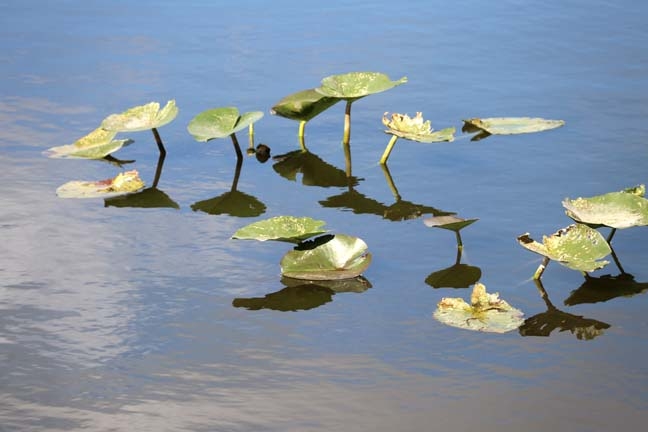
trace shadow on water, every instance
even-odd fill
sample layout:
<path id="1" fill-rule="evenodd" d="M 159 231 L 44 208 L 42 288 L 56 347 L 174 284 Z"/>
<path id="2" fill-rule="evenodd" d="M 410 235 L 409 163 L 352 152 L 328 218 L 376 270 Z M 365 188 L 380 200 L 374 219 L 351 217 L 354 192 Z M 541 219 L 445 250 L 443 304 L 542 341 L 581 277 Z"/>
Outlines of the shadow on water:
<path id="1" fill-rule="evenodd" d="M 455 263 L 449 267 L 433 272 L 425 278 L 425 283 L 435 288 L 467 288 L 475 284 L 481 277 L 482 272 L 479 267 L 467 265 L 460 262 L 462 257 L 462 248 L 458 245 Z"/>
<path id="2" fill-rule="evenodd" d="M 564 304 L 570 306 L 581 304 L 603 302 L 619 297 L 630 297 L 644 292 L 648 290 L 648 282 L 637 282 L 632 274 L 622 273 L 616 276 L 608 275 L 604 275 L 600 277 L 594 277 L 588 276 L 582 285 L 575 290 L 571 292 L 570 296 L 564 301 Z"/>
<path id="3" fill-rule="evenodd" d="M 332 301 L 333 296 L 338 293 L 350 292 L 361 293 L 372 287 L 366 278 L 360 276 L 352 279 L 329 281 L 309 281 L 282 277 L 281 282 L 285 287 L 278 291 L 267 294 L 263 297 L 243 298 L 235 298 L 232 303 L 233 307 L 255 310 L 267 309 L 279 311 L 293 311 L 313 309 Z"/>

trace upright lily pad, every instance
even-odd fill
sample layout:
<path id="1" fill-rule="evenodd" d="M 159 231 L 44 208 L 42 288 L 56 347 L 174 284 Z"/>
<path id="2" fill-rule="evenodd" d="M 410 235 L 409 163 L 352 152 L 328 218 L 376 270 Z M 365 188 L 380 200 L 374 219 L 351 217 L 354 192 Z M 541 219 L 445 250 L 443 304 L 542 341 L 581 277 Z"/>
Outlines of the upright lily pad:
<path id="1" fill-rule="evenodd" d="M 527 233 L 518 237 L 519 244 L 525 248 L 557 262 L 571 269 L 587 272 L 602 268 L 610 262 L 601 259 L 612 253 L 609 245 L 599 232 L 583 224 L 573 224 L 558 231 L 550 236 L 543 236 L 543 243 L 539 243 L 531 239 Z"/>
<path id="2" fill-rule="evenodd" d="M 107 198 L 137 192 L 143 189 L 145 185 L 136 170 L 132 170 L 117 175 L 116 177 L 99 181 L 71 181 L 57 188 L 56 192 L 59 197 L 64 198 L 98 198 L 96 197 Z"/>
<path id="3" fill-rule="evenodd" d="M 463 121 L 466 123 L 490 134 L 505 135 L 531 133 L 544 131 L 554 129 L 562 126 L 566 123 L 562 120 L 549 120 L 541 118 L 519 117 L 510 117 L 508 118 L 472 118 Z"/>
<path id="4" fill-rule="evenodd" d="M 209 109 L 195 116 L 190 122 L 187 129 L 192 136 L 199 142 L 205 142 L 214 139 L 227 137 L 249 126 L 263 117 L 263 112 L 259 111 L 254 111 L 241 114 L 236 107 L 222 107 L 218 108 Z"/>
<path id="5" fill-rule="evenodd" d="M 309 121 L 316 116 L 340 101 L 339 98 L 325 96 L 314 89 L 307 89 L 291 94 L 283 98 L 271 108 L 271 114 L 278 115 L 282 117 L 298 121 Z"/>
<path id="6" fill-rule="evenodd" d="M 360 275 L 367 269 L 371 262 L 371 255 L 365 242 L 359 238 L 342 234 L 335 234 L 330 240 L 311 249 L 299 250 L 293 250 L 284 255 L 280 263 L 283 276 L 296 279 L 317 280 L 336 280 L 354 278 Z"/>
<path id="7" fill-rule="evenodd" d="M 566 214 L 575 221 L 595 227 L 600 226 L 606 226 L 617 229 L 648 225 L 648 200 L 642 197 L 646 186 L 641 185 L 637 187 L 618 192 L 613 192 L 588 198 L 578 198 L 574 200 L 565 197 L 562 203 L 566 210 Z"/>
<path id="8" fill-rule="evenodd" d="M 48 157 L 55 158 L 72 158 L 101 159 L 127 145 L 131 144 L 133 141 L 129 139 L 117 140 L 113 140 L 117 133 L 114 131 L 109 131 L 99 127 L 85 136 L 70 144 L 60 146 L 52 147 L 45 152 Z"/>
<path id="9" fill-rule="evenodd" d="M 154 102 L 131 108 L 119 114 L 112 114 L 103 120 L 101 127 L 109 131 L 122 132 L 131 132 L 148 130 L 160 127 L 169 123 L 175 119 L 178 113 L 178 109 L 174 100 L 169 100 L 165 106 L 160 110 L 160 103 Z"/>
<path id="10" fill-rule="evenodd" d="M 440 228 L 457 232 L 469 225 L 470 225 L 478 220 L 477 218 L 473 219 L 466 219 L 459 217 L 455 215 L 443 215 L 441 216 L 435 216 L 428 218 L 424 219 L 424 224 L 429 227 L 433 227 Z"/>
<path id="11" fill-rule="evenodd" d="M 466 303 L 462 298 L 443 298 L 438 304 L 433 316 L 439 321 L 450 326 L 476 331 L 499 333 L 505 333 L 516 329 L 524 323 L 523 312 L 511 306 L 504 300 L 500 299 L 498 293 L 490 294 L 486 292 L 486 287 L 480 283 L 475 283 L 471 297 L 471 304 Z"/>
<path id="12" fill-rule="evenodd" d="M 358 99 L 371 94 L 380 93 L 407 82 L 407 78 L 405 77 L 395 81 L 390 80 L 388 76 L 382 73 L 372 72 L 350 72 L 352 73 L 339 74 L 326 77 L 321 81 L 321 86 L 315 89 L 319 93 L 325 96 L 343 99 Z"/>
<path id="13" fill-rule="evenodd" d="M 309 238 L 325 233 L 327 231 L 320 228 L 326 223 L 320 220 L 316 220 L 309 217 L 278 216 L 272 218 L 252 223 L 241 228 L 235 232 L 232 238 L 237 239 L 249 239 L 263 241 L 271 240 L 295 243 L 299 243 Z"/>

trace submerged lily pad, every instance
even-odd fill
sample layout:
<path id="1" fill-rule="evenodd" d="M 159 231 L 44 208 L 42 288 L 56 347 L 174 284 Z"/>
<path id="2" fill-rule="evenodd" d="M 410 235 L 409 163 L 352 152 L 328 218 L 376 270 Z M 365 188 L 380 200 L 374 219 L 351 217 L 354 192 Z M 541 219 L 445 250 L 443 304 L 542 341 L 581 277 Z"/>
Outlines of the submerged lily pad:
<path id="1" fill-rule="evenodd" d="M 424 121 L 421 112 L 417 112 L 416 116 L 411 118 L 406 114 L 393 113 L 389 118 L 385 112 L 382 119 L 382 123 L 388 128 L 385 133 L 397 136 L 406 139 L 418 142 L 427 143 L 450 141 L 454 140 L 455 127 L 451 127 L 436 131 L 432 129 L 430 120 Z"/>
<path id="2" fill-rule="evenodd" d="M 571 269 L 587 272 L 602 268 L 610 262 L 601 259 L 611 253 L 611 248 L 599 232 L 583 224 L 573 224 L 558 231 L 550 236 L 543 236 L 543 243 L 539 243 L 531 239 L 527 233 L 518 237 L 519 244 L 530 251 L 537 253 L 557 262 Z"/>
<path id="3" fill-rule="evenodd" d="M 187 127 L 188 132 L 199 142 L 205 142 L 214 139 L 227 137 L 249 126 L 263 117 L 263 112 L 259 111 L 248 112 L 241 115 L 236 107 L 220 107 L 206 110 L 196 116 L 192 119 Z"/>
<path id="4" fill-rule="evenodd" d="M 327 231 L 320 228 L 326 223 L 321 220 L 316 220 L 309 217 L 278 216 L 272 218 L 252 223 L 241 228 L 235 232 L 232 238 L 237 239 L 249 239 L 263 241 L 271 240 L 295 243 L 299 243 L 309 238 L 325 233 Z"/>
<path id="5" fill-rule="evenodd" d="M 643 197 L 645 186 L 640 185 L 620 192 L 613 192 L 588 198 L 578 198 L 574 200 L 565 197 L 562 203 L 566 210 L 566 214 L 575 221 L 593 226 L 606 226 L 618 229 L 648 225 L 648 200 Z"/>
<path id="6" fill-rule="evenodd" d="M 343 99 L 357 99 L 372 94 L 383 92 L 397 86 L 407 82 L 407 78 L 403 77 L 396 81 L 391 81 L 387 75 L 375 72 L 350 72 L 352 73 L 340 74 L 326 77 L 321 81 L 321 86 L 314 90 L 325 96 Z"/>
<path id="7" fill-rule="evenodd" d="M 519 117 L 511 117 L 507 118 L 473 118 L 463 121 L 466 123 L 490 134 L 505 135 L 531 133 L 554 129 L 562 126 L 566 123 L 562 120 L 549 120 L 541 118 Z"/>
<path id="8" fill-rule="evenodd" d="M 72 144 L 53 147 L 44 152 L 49 158 L 74 158 L 101 159 L 127 145 L 131 144 L 133 141 L 129 139 L 117 140 L 112 140 L 118 132 L 106 130 L 100 127 L 91 132 L 87 135 L 79 139 Z"/>
<path id="9" fill-rule="evenodd" d="M 444 298 L 438 303 L 437 308 L 433 315 L 438 321 L 450 326 L 471 330 L 498 333 L 503 333 L 517 329 L 524 323 L 523 312 L 511 306 L 504 300 L 500 299 L 498 293 L 490 294 L 486 292 L 486 287 L 480 283 L 475 283 L 471 297 L 471 304 L 466 303 L 462 298 Z"/>
<path id="10" fill-rule="evenodd" d="M 328 241 L 313 248 L 297 250 L 293 250 L 284 255 L 280 263 L 283 276 L 297 279 L 316 280 L 336 280 L 354 278 L 362 274 L 368 267 L 371 262 L 371 255 L 365 242 L 359 238 L 342 234 L 337 234 Z"/>
<path id="11" fill-rule="evenodd" d="M 133 170 L 118 174 L 115 178 L 98 181 L 71 181 L 59 187 L 56 191 L 57 195 L 62 198 L 97 198 L 95 197 L 107 198 L 137 192 L 143 189 L 145 185 L 136 170 Z"/>
<path id="12" fill-rule="evenodd" d="M 337 103 L 341 99 L 324 96 L 313 89 L 309 89 L 294 93 L 283 98 L 275 105 L 271 109 L 271 113 L 286 118 L 299 121 L 309 121 L 319 114 Z"/>
<path id="13" fill-rule="evenodd" d="M 103 120 L 101 127 L 109 131 L 122 132 L 129 132 L 142 131 L 160 127 L 173 121 L 179 112 L 174 100 L 169 100 L 165 106 L 161 110 L 159 103 L 153 102 L 143 105 L 134 107 L 127 110 L 120 114 L 112 114 Z"/>

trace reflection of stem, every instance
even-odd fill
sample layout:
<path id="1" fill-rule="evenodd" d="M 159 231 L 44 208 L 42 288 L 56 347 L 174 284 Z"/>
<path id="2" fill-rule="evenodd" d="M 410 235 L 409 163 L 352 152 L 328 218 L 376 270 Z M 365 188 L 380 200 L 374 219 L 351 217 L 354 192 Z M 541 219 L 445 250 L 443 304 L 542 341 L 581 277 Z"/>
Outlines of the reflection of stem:
<path id="1" fill-rule="evenodd" d="M 153 134 L 160 153 L 166 155 L 166 151 L 160 136 L 156 128 L 152 128 L 152 132 Z"/>
<path id="2" fill-rule="evenodd" d="M 156 188 L 159 182 L 164 162 L 166 156 L 166 152 L 160 152 L 156 168 L 155 176 L 152 185 L 153 188 Z"/>
<path id="3" fill-rule="evenodd" d="M 344 154 L 345 156 L 346 175 L 349 179 L 352 175 L 351 152 L 350 144 L 351 143 L 343 143 Z"/>
<path id="4" fill-rule="evenodd" d="M 233 145 L 237 156 L 237 159 L 242 159 L 243 156 L 237 139 L 235 133 L 232 133 L 230 136 L 232 140 Z"/>
<path id="5" fill-rule="evenodd" d="M 305 133 L 305 128 L 307 121 L 303 121 L 303 120 L 299 122 L 298 136 L 299 138 L 303 138 Z"/>
<path id="6" fill-rule="evenodd" d="M 459 245 L 458 244 L 457 251 L 456 260 L 455 265 L 459 265 L 461 260 L 463 247 L 459 247 Z M 458 232 L 457 233 L 458 235 Z"/>
<path id="7" fill-rule="evenodd" d="M 616 232 L 616 228 L 612 228 L 607 238 L 608 245 L 611 242 L 613 237 Z"/>
<path id="8" fill-rule="evenodd" d="M 543 273 L 550 260 L 548 257 L 544 257 L 542 262 L 539 266 L 534 274 L 534 280 L 539 280 Z"/>
<path id="9" fill-rule="evenodd" d="M 237 186 L 239 179 L 243 160 L 242 156 L 241 156 L 237 158 L 236 168 L 235 169 L 235 173 L 232 184 L 231 189 L 232 192 L 237 190 Z"/>
<path id="10" fill-rule="evenodd" d="M 401 197 L 396 187 L 387 165 L 382 163 L 381 167 L 386 180 L 391 191 L 396 201 L 400 201 Z"/>
<path id="11" fill-rule="evenodd" d="M 549 310 L 556 310 L 555 306 L 552 304 L 544 287 L 543 286 L 542 281 L 539 279 L 534 279 L 535 284 L 537 288 L 540 293 L 541 297 Z"/>
<path id="12" fill-rule="evenodd" d="M 299 138 L 299 142 L 302 152 L 304 152 L 308 151 L 308 150 L 305 144 L 305 139 L 303 135 L 301 135 L 297 138 Z"/>
<path id="13" fill-rule="evenodd" d="M 610 245 L 611 254 L 615 263 L 622 274 L 627 274 L 621 265 L 621 264 L 613 248 Z"/>
<path id="14" fill-rule="evenodd" d="M 455 231 L 457 243 L 457 247 L 459 251 L 462 251 L 463 247 L 462 239 L 461 238 L 459 230 Z"/>
<path id="15" fill-rule="evenodd" d="M 388 144 L 385 149 L 383 154 L 380 160 L 380 164 L 386 164 L 388 158 L 398 138 L 398 136 L 393 134 Z"/>

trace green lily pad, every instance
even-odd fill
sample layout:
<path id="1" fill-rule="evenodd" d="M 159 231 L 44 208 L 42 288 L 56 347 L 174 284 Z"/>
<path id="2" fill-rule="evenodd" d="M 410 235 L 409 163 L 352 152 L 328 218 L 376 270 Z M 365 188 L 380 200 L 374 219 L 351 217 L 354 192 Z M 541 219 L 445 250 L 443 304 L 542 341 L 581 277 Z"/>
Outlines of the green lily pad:
<path id="1" fill-rule="evenodd" d="M 574 200 L 565 197 L 562 203 L 566 210 L 566 214 L 575 221 L 593 226 L 606 226 L 618 229 L 648 225 L 648 200 L 643 197 L 645 186 L 641 185 L 621 192 L 613 192 L 588 198 L 578 198 Z"/>
<path id="2" fill-rule="evenodd" d="M 71 181 L 57 188 L 56 192 L 59 197 L 64 198 L 98 198 L 96 197 L 106 198 L 138 192 L 143 189 L 145 185 L 136 170 L 133 170 L 118 174 L 115 178 L 98 181 Z"/>
<path id="3" fill-rule="evenodd" d="M 453 215 L 444 215 L 440 216 L 435 216 L 428 218 L 424 219 L 424 224 L 429 227 L 435 227 L 449 230 L 457 232 L 469 225 L 470 225 L 478 220 L 477 218 L 473 219 L 466 219 Z"/>
<path id="4" fill-rule="evenodd" d="M 488 294 L 484 285 L 476 282 L 471 297 L 471 304 L 466 303 L 462 298 L 444 298 L 438 303 L 437 308 L 433 315 L 437 320 L 447 325 L 470 330 L 497 333 L 505 333 L 519 328 L 524 322 L 523 313 L 519 310 L 511 306 L 504 300 L 500 299 L 498 293 Z"/>
<path id="5" fill-rule="evenodd" d="M 263 117 L 263 112 L 259 111 L 248 112 L 240 115 L 238 109 L 234 107 L 223 107 L 217 108 L 209 109 L 195 116 L 190 122 L 187 129 L 192 136 L 199 142 L 205 142 L 214 139 L 227 137 L 249 126 Z"/>
<path id="6" fill-rule="evenodd" d="M 131 132 L 148 130 L 161 127 L 173 121 L 179 112 L 174 100 L 170 100 L 161 110 L 158 102 L 153 102 L 143 105 L 134 107 L 127 110 L 120 114 L 112 114 L 103 120 L 101 127 L 109 131 L 122 132 Z"/>
<path id="7" fill-rule="evenodd" d="M 329 76 L 323 79 L 320 87 L 316 88 L 315 91 L 325 96 L 349 100 L 350 99 L 357 99 L 371 94 L 380 93 L 407 82 L 407 78 L 403 77 L 396 81 L 391 81 L 387 75 L 375 72 L 353 72 L 349 73 Z"/>
<path id="8" fill-rule="evenodd" d="M 418 112 L 415 117 L 411 118 L 406 114 L 393 113 L 389 118 L 386 111 L 383 116 L 382 121 L 384 125 L 389 128 L 384 132 L 396 136 L 417 142 L 428 143 L 448 141 L 454 141 L 454 134 L 456 129 L 453 127 L 443 129 L 438 131 L 434 131 L 429 120 L 423 121 L 422 113 Z"/>
<path id="9" fill-rule="evenodd" d="M 508 118 L 473 118 L 463 121 L 466 123 L 490 134 L 505 135 L 531 133 L 554 129 L 562 126 L 566 123 L 562 120 L 549 120 L 541 118 L 519 117 L 512 117 Z"/>
<path id="10" fill-rule="evenodd" d="M 294 93 L 283 98 L 275 105 L 271 109 L 271 114 L 298 121 L 309 121 L 322 112 L 339 102 L 340 98 L 333 98 L 325 96 L 313 89 L 309 89 Z"/>
<path id="11" fill-rule="evenodd" d="M 328 241 L 313 248 L 297 250 L 293 250 L 284 255 L 280 263 L 282 275 L 290 278 L 312 280 L 337 280 L 354 278 L 362 274 L 368 267 L 371 262 L 371 255 L 365 242 L 359 238 L 342 234 L 337 234 Z"/>
<path id="12" fill-rule="evenodd" d="M 44 154 L 51 158 L 72 158 L 101 159 L 127 145 L 131 144 L 133 141 L 129 139 L 117 140 L 112 140 L 118 132 L 106 130 L 100 127 L 91 132 L 87 135 L 79 139 L 72 144 L 63 145 L 49 148 Z"/>
<path id="13" fill-rule="evenodd" d="M 309 238 L 325 233 L 327 231 L 320 228 L 326 223 L 320 220 L 316 220 L 309 217 L 278 216 L 272 218 L 252 223 L 241 228 L 235 232 L 232 238 L 237 239 L 249 239 L 261 241 L 274 240 L 295 243 L 299 243 Z"/>
<path id="14" fill-rule="evenodd" d="M 599 232 L 583 224 L 573 224 L 558 231 L 550 236 L 543 236 L 543 243 L 539 243 L 531 239 L 527 233 L 518 237 L 519 244 L 525 248 L 557 262 L 571 269 L 587 272 L 602 268 L 610 262 L 601 259 L 611 253 L 611 248 Z"/>

